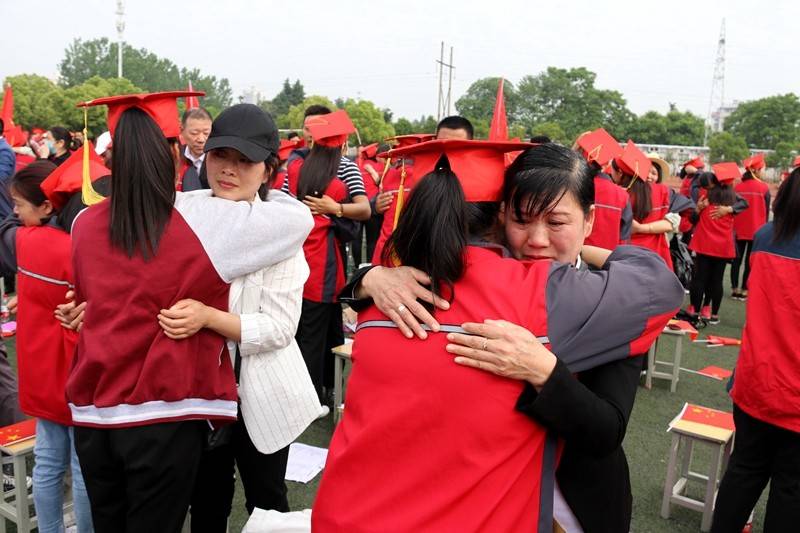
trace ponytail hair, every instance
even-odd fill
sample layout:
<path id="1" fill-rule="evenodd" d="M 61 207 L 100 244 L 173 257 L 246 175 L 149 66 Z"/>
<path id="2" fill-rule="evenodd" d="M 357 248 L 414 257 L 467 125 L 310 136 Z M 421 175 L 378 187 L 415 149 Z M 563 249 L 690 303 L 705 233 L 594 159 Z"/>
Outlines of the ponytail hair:
<path id="1" fill-rule="evenodd" d="M 160 239 L 171 217 L 175 198 L 174 177 L 175 173 L 174 160 L 167 141 L 158 125 L 144 112 L 137 108 L 130 108 L 122 113 L 115 131 L 112 171 L 113 180 L 110 198 L 110 240 L 113 245 L 123 250 L 132 258 L 138 249 L 146 261 L 157 253 Z"/>
<path id="2" fill-rule="evenodd" d="M 720 182 L 716 175 L 712 172 L 702 172 L 698 179 L 698 183 L 702 188 L 710 187 L 707 193 L 707 197 L 710 204 L 722 206 L 732 206 L 736 201 L 736 193 L 731 185 Z"/>
<path id="3" fill-rule="evenodd" d="M 402 265 L 416 268 L 426 273 L 432 281 L 431 290 L 434 294 L 442 294 L 441 287 L 449 287 L 449 302 L 455 297 L 452 290 L 455 282 L 463 276 L 466 267 L 465 253 L 469 238 L 468 206 L 459 180 L 449 168 L 440 168 L 424 176 L 415 186 L 410 195 L 397 227 L 388 240 L 382 254 L 383 263 L 389 264 L 396 257 Z"/>
<path id="4" fill-rule="evenodd" d="M 297 190 L 297 198 L 303 200 L 307 196 L 320 197 L 324 192 L 337 174 L 342 155 L 341 146 L 329 147 L 315 143 L 306 157 L 300 169 Z"/>
<path id="5" fill-rule="evenodd" d="M 629 175 L 622 172 L 616 162 L 612 160 L 612 167 L 623 174 L 619 185 L 629 192 L 631 200 L 631 206 L 633 213 L 633 217 L 637 222 L 641 222 L 649 216 L 652 210 L 652 189 L 650 184 L 641 179 Z"/>

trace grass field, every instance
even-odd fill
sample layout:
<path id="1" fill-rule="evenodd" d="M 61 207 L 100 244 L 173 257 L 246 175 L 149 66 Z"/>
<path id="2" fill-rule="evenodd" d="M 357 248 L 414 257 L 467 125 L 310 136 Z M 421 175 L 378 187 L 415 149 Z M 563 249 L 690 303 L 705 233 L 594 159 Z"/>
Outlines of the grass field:
<path id="1" fill-rule="evenodd" d="M 698 375 L 682 372 L 676 393 L 669 393 L 669 382 L 657 380 L 650 391 L 640 387 L 624 444 L 630 467 L 634 499 L 632 531 L 636 533 L 662 532 L 667 533 L 697 532 L 700 526 L 700 513 L 675 507 L 669 520 L 662 519 L 659 514 L 666 471 L 666 460 L 671 437 L 666 431 L 667 425 L 686 401 L 718 409 L 731 410 L 731 404 L 725 389 L 725 383 Z M 692 344 L 685 339 L 681 367 L 697 370 L 711 364 L 730 369 L 734 368 L 738 350 L 731 347 L 710 349 L 701 344 Z M 744 320 L 745 303 L 731 300 L 726 292 L 720 313 L 722 324 L 702 330 L 701 335 L 707 332 L 739 338 Z M 309 484 L 288 482 L 290 507 L 294 510 L 312 507 L 319 480 L 319 476 Z M 306 444 L 327 447 L 333 428 L 330 415 L 327 419 L 315 422 L 298 440 Z M 247 519 L 241 486 L 237 486 L 230 532 L 239 532 Z M 763 496 L 756 509 L 754 531 L 762 530 L 765 500 Z M 697 447 L 695 470 L 702 469 L 708 458 L 703 447 Z M 671 353 L 674 341 L 669 338 L 661 341 L 659 353 Z M 12 364 L 15 364 L 14 342 L 12 338 L 7 345 Z M 693 493 L 700 497 L 702 490 L 698 485 Z"/>

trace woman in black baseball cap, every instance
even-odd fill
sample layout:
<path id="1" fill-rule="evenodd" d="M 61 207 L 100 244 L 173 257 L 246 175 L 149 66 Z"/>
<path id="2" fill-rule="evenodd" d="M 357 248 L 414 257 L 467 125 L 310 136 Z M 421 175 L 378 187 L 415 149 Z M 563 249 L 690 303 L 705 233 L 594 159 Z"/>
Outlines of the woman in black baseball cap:
<path id="1" fill-rule="evenodd" d="M 204 327 L 227 338 L 239 388 L 239 414 L 234 424 L 213 435 L 202 457 L 192 495 L 191 508 L 193 533 L 225 533 L 234 495 L 234 464 L 238 465 L 245 491 L 248 512 L 255 507 L 288 512 L 287 489 L 284 481 L 290 444 L 323 411 L 295 338 L 302 307 L 303 287 L 310 271 L 301 250 L 294 257 L 231 281 L 228 313 L 189 299 L 180 301 L 159 316 L 161 326 L 168 337 L 178 340 L 193 336 Z M 240 202 L 260 203 L 282 193 L 271 189 L 278 166 L 278 132 L 271 117 L 254 104 L 239 104 L 225 110 L 214 122 L 204 149 L 207 154 L 205 162 L 209 185 L 215 197 Z"/>

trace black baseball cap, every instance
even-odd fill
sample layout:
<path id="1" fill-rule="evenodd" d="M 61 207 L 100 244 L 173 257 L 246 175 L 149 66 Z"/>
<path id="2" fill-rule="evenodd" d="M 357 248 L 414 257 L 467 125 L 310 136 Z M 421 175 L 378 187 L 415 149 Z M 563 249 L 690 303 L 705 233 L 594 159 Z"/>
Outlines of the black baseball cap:
<path id="1" fill-rule="evenodd" d="M 231 148 L 237 150 L 254 163 L 267 160 L 271 154 L 277 156 L 279 147 L 279 135 L 278 130 L 271 116 L 257 105 L 243 103 L 232 106 L 224 110 L 212 123 L 212 129 L 204 147 L 204 152 L 219 148 Z"/>

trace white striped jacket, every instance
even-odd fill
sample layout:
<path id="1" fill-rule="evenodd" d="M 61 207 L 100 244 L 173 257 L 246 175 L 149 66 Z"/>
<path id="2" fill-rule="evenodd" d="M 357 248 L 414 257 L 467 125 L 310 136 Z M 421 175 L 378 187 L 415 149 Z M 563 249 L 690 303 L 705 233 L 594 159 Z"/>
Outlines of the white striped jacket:
<path id="1" fill-rule="evenodd" d="M 241 319 L 241 340 L 240 344 L 241 362 L 239 393 L 242 414 L 249 436 L 258 450 L 263 453 L 273 453 L 288 445 L 298 437 L 323 410 L 295 338 L 301 312 L 303 287 L 309 275 L 309 268 L 301 249 L 295 256 L 277 264 L 233 280 L 230 291 L 229 308 L 231 313 L 239 314 Z M 235 344 L 229 341 L 230 354 L 235 354 Z"/>

